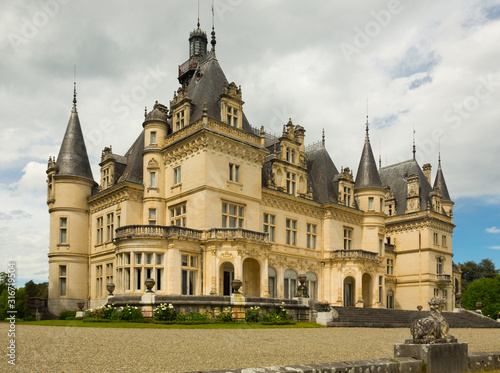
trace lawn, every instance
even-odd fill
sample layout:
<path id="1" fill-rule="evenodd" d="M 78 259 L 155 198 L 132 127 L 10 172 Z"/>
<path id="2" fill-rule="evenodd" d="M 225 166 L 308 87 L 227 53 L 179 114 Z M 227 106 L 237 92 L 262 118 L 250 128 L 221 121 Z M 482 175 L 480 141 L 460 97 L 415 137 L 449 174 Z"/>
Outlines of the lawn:
<path id="1" fill-rule="evenodd" d="M 203 324 L 187 325 L 173 324 L 173 325 L 138 322 L 115 321 L 109 322 L 88 322 L 81 320 L 44 320 L 40 321 L 19 321 L 15 323 L 18 325 L 31 325 L 54 326 L 77 327 L 119 328 L 156 328 L 179 329 L 268 329 L 277 328 L 281 329 L 286 328 L 325 328 L 319 324 L 308 322 L 298 322 L 292 325 L 265 325 L 258 323 L 217 323 Z"/>

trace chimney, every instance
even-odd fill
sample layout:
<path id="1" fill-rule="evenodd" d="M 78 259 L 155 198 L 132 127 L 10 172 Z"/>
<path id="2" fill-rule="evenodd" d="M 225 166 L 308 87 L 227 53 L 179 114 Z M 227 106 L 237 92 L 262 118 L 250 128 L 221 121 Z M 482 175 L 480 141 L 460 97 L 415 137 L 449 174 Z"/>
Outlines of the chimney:
<path id="1" fill-rule="evenodd" d="M 431 169 L 432 167 L 430 163 L 427 163 L 423 165 L 423 172 L 426 178 L 430 185 L 431 183 L 432 185 L 431 180 Z"/>

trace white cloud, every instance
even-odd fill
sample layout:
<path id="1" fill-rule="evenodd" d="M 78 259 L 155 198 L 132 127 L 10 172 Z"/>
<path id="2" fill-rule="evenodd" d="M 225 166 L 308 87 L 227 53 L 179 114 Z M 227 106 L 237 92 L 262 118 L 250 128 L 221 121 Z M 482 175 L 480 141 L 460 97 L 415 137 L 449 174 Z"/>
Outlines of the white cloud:
<path id="1" fill-rule="evenodd" d="M 490 246 L 489 249 L 498 250 L 500 250 L 500 246 Z"/>
<path id="2" fill-rule="evenodd" d="M 492 226 L 494 227 L 486 228 L 486 232 L 489 233 L 496 234 L 500 233 L 500 228 L 497 228 L 496 226 Z"/>

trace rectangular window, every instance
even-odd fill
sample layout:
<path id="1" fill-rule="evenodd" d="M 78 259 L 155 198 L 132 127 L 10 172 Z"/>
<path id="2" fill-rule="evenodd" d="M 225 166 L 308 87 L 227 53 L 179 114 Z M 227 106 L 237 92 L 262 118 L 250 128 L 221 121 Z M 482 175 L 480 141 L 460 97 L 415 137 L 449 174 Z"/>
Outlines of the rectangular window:
<path id="1" fill-rule="evenodd" d="M 164 254 L 156 254 L 156 265 L 163 265 Z"/>
<path id="2" fill-rule="evenodd" d="M 447 247 L 447 237 L 443 235 L 442 238 L 442 245 L 443 247 Z"/>
<path id="3" fill-rule="evenodd" d="M 142 253 L 135 253 L 135 265 L 141 265 L 142 263 Z"/>
<path id="4" fill-rule="evenodd" d="M 222 205 L 222 228 L 243 228 L 244 222 L 244 207 L 239 205 L 232 204 L 223 202 Z"/>
<path id="5" fill-rule="evenodd" d="M 113 265 L 112 263 L 108 263 L 107 265 L 106 263 L 106 284 L 111 283 L 113 283 Z"/>
<path id="6" fill-rule="evenodd" d="M 387 274 L 389 275 L 393 275 L 393 259 L 387 259 Z"/>
<path id="7" fill-rule="evenodd" d="M 103 241 L 103 217 L 98 217 L 97 220 L 97 231 L 96 240 L 97 244 L 101 244 Z"/>
<path id="8" fill-rule="evenodd" d="M 286 156 L 286 161 L 289 162 L 290 160 L 290 149 L 288 148 L 287 147 L 285 152 Z"/>
<path id="9" fill-rule="evenodd" d="M 150 134 L 150 144 L 152 145 L 156 145 L 156 131 L 152 131 Z"/>
<path id="10" fill-rule="evenodd" d="M 150 187 L 152 188 L 156 188 L 156 172 L 150 172 Z"/>
<path id="11" fill-rule="evenodd" d="M 158 291 L 162 291 L 163 275 L 163 268 L 156 268 L 156 290 Z"/>
<path id="12" fill-rule="evenodd" d="M 170 208 L 170 225 L 174 225 L 184 227 L 186 227 L 186 205 L 185 203 Z"/>
<path id="13" fill-rule="evenodd" d="M 184 112 L 184 110 L 183 110 L 176 114 L 175 127 L 177 131 L 185 127 Z"/>
<path id="14" fill-rule="evenodd" d="M 275 225 L 276 216 L 271 214 L 265 213 L 263 215 L 263 230 L 264 232 L 269 234 L 269 238 L 270 242 L 275 242 L 275 237 L 276 223 Z"/>
<path id="15" fill-rule="evenodd" d="M 156 225 L 157 214 L 157 210 L 155 209 L 149 209 L 148 222 L 149 225 Z"/>
<path id="16" fill-rule="evenodd" d="M 228 106 L 227 109 L 227 124 L 231 126 L 236 127 L 238 126 L 238 109 Z"/>
<path id="17" fill-rule="evenodd" d="M 316 249 L 317 230 L 317 226 L 314 224 L 309 224 L 308 222 L 307 227 L 307 248 L 310 249 Z"/>
<path id="18" fill-rule="evenodd" d="M 434 245 L 438 245 L 439 244 L 438 239 L 438 233 L 434 233 L 433 236 L 433 241 Z"/>
<path id="19" fill-rule="evenodd" d="M 114 215 L 113 213 L 109 213 L 108 215 L 107 213 L 107 220 L 106 233 L 107 231 L 106 240 L 107 242 L 112 241 L 114 232 Z"/>
<path id="20" fill-rule="evenodd" d="M 439 295 L 439 289 L 434 289 L 434 297 L 438 297 Z"/>
<path id="21" fill-rule="evenodd" d="M 130 263 L 130 253 L 125 253 L 124 256 L 124 261 L 125 265 L 129 265 Z"/>
<path id="22" fill-rule="evenodd" d="M 372 211 L 373 209 L 374 211 L 374 199 L 373 197 L 369 197 L 368 200 L 368 210 Z"/>
<path id="23" fill-rule="evenodd" d="M 383 198 L 380 198 L 380 212 L 383 212 L 384 211 L 383 206 Z"/>
<path id="24" fill-rule="evenodd" d="M 59 243 L 62 244 L 67 244 L 67 238 L 68 218 L 66 217 L 61 217 L 59 220 L 59 232 L 60 234 L 59 239 Z"/>
<path id="25" fill-rule="evenodd" d="M 177 185 L 181 183 L 181 167 L 179 166 L 175 168 L 174 169 L 174 185 Z"/>
<path id="26" fill-rule="evenodd" d="M 124 271 L 124 282 L 125 290 L 130 290 L 130 268 L 125 268 Z"/>
<path id="27" fill-rule="evenodd" d="M 352 248 L 352 236 L 353 230 L 349 228 L 344 228 L 344 250 L 351 250 Z"/>
<path id="28" fill-rule="evenodd" d="M 290 219 L 286 219 L 286 244 L 289 245 L 296 246 L 297 244 L 297 220 Z"/>
<path id="29" fill-rule="evenodd" d="M 382 256 L 383 254 L 383 245 L 384 247 L 383 240 L 381 239 L 379 239 L 379 256 Z"/>
<path id="30" fill-rule="evenodd" d="M 291 150 L 291 155 L 290 162 L 293 164 L 295 164 L 295 151 L 293 150 Z"/>
<path id="31" fill-rule="evenodd" d="M 60 265 L 59 268 L 59 296 L 66 296 L 67 273 L 67 269 L 66 265 Z"/>
<path id="32" fill-rule="evenodd" d="M 351 189 L 347 187 L 344 187 L 344 200 L 345 206 L 351 207 Z"/>
<path id="33" fill-rule="evenodd" d="M 181 267 L 182 281 L 181 285 L 182 295 L 196 295 L 196 288 L 198 268 L 198 257 L 191 255 L 181 255 Z"/>
<path id="34" fill-rule="evenodd" d="M 142 268 L 135 268 L 135 273 L 134 271 L 135 279 L 135 290 L 141 290 L 142 288 Z"/>
<path id="35" fill-rule="evenodd" d="M 152 265 L 153 263 L 153 253 L 146 253 L 145 256 L 145 264 L 148 265 Z"/>
<path id="36" fill-rule="evenodd" d="M 103 189 L 105 189 L 109 187 L 110 185 L 110 181 L 109 168 L 107 168 L 102 171 L 103 173 L 103 180 L 102 185 L 103 183 Z"/>
<path id="37" fill-rule="evenodd" d="M 121 227 L 121 216 L 119 215 L 117 215 L 117 226 L 118 228 Z"/>
<path id="38" fill-rule="evenodd" d="M 382 303 L 383 295 L 383 276 L 379 276 L 379 298 L 378 302 L 381 303 Z"/>
<path id="39" fill-rule="evenodd" d="M 296 189 L 296 176 L 294 173 L 288 172 L 286 174 L 286 183 L 287 193 L 293 195 L 295 195 Z"/>
<path id="40" fill-rule="evenodd" d="M 102 265 L 98 265 L 97 267 L 96 265 L 96 297 L 100 297 L 102 296 L 103 282 L 103 278 Z"/>
<path id="41" fill-rule="evenodd" d="M 229 179 L 230 181 L 239 182 L 239 170 L 240 166 L 238 165 L 233 164 L 229 164 Z"/>

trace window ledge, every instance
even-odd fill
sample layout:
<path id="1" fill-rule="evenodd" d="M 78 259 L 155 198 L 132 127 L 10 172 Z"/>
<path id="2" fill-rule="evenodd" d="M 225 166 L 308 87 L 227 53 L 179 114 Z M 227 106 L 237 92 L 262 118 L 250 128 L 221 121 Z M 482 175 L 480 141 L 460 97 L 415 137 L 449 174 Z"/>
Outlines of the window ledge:
<path id="1" fill-rule="evenodd" d="M 150 191 L 154 191 L 158 192 L 159 190 L 159 188 L 157 187 L 148 187 L 147 189 L 148 193 Z"/>
<path id="2" fill-rule="evenodd" d="M 70 245 L 66 243 L 63 244 L 59 243 L 61 244 L 57 244 L 57 247 L 59 250 L 64 249 L 69 250 L 70 246 Z"/>
<path id="3" fill-rule="evenodd" d="M 182 183 L 178 183 L 180 184 L 176 184 L 171 187 L 171 190 L 173 190 L 177 188 L 181 188 L 182 187 Z"/>

